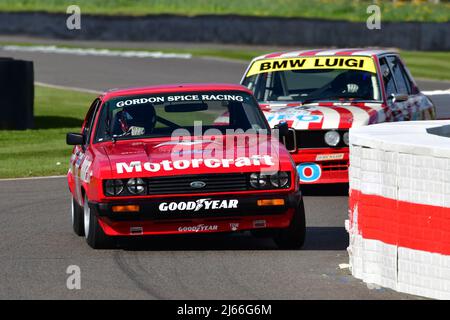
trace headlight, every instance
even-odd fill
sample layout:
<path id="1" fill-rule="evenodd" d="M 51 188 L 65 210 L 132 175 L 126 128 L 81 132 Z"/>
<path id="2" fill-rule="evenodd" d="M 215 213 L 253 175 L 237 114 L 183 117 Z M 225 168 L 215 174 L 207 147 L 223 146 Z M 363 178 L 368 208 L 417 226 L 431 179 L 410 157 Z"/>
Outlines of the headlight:
<path id="1" fill-rule="evenodd" d="M 331 131 L 326 132 L 324 138 L 326 143 L 330 146 L 337 146 L 340 140 L 340 136 L 338 132 L 333 130 Z"/>
<path id="2" fill-rule="evenodd" d="M 348 131 L 343 134 L 343 140 L 344 142 L 348 147 L 349 143 L 349 133 Z"/>
<path id="3" fill-rule="evenodd" d="M 127 183 L 127 187 L 128 191 L 132 194 L 140 194 L 144 192 L 145 190 L 146 185 L 144 181 L 140 178 L 131 178 L 133 179 L 129 179 Z"/>
<path id="4" fill-rule="evenodd" d="M 288 172 L 278 172 L 274 174 L 254 173 L 250 174 L 250 186 L 256 189 L 281 188 L 284 188 L 289 185 L 290 177 Z"/>
<path id="5" fill-rule="evenodd" d="M 118 195 L 123 192 L 124 188 L 124 185 L 122 181 L 117 179 L 115 180 L 107 180 L 105 183 L 105 192 L 107 195 L 114 196 Z"/>
<path id="6" fill-rule="evenodd" d="M 278 172 L 270 176 L 270 181 L 273 186 L 277 188 L 282 188 L 287 186 L 289 181 L 289 176 L 287 172 Z"/>
<path id="7" fill-rule="evenodd" d="M 262 175 L 260 174 L 262 173 L 252 173 L 250 176 L 250 184 L 253 188 L 258 189 L 266 188 L 268 185 L 268 176 Z"/>

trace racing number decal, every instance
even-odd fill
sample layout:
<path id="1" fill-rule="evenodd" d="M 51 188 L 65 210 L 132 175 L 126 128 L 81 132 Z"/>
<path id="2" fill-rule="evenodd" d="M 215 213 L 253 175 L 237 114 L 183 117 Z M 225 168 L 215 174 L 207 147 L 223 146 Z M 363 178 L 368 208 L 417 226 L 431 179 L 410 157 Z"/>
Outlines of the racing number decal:
<path id="1" fill-rule="evenodd" d="M 297 166 L 297 169 L 299 176 L 301 182 L 314 182 L 320 179 L 321 175 L 321 169 L 319 165 L 315 163 L 302 163 Z"/>

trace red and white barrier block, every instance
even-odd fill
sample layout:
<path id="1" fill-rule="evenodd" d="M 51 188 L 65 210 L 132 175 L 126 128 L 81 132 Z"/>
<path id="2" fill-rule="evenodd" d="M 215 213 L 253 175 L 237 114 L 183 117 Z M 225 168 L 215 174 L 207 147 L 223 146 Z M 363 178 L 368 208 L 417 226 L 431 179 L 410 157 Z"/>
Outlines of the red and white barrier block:
<path id="1" fill-rule="evenodd" d="M 386 123 L 350 129 L 350 182 L 349 219 L 345 223 L 350 236 L 350 243 L 348 250 L 352 274 L 365 282 L 375 284 L 402 292 L 438 299 L 450 299 L 450 121 L 422 121 L 391 123 Z"/>

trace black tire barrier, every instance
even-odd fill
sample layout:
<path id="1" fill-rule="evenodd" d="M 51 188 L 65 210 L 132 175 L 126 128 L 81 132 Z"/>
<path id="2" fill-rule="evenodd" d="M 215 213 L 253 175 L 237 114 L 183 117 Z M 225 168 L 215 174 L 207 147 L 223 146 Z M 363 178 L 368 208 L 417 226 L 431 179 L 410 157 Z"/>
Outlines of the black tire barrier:
<path id="1" fill-rule="evenodd" d="M 32 61 L 16 60 L 9 58 L 0 58 L 0 130 L 22 130 L 34 128 L 34 70 Z"/>

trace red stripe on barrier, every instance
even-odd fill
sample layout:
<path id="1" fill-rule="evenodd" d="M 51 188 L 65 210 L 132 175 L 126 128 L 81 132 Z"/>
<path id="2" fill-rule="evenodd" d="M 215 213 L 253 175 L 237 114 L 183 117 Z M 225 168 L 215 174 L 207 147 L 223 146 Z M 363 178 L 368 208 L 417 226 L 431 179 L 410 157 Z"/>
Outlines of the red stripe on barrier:
<path id="1" fill-rule="evenodd" d="M 350 223 L 354 223 L 355 210 L 357 207 L 357 218 L 358 230 L 362 237 L 366 239 L 378 240 L 389 244 L 412 249 L 450 255 L 450 208 L 439 207 L 430 205 L 418 204 L 395 200 L 375 195 L 367 195 L 355 190 L 351 190 L 349 201 L 350 211 Z"/>

